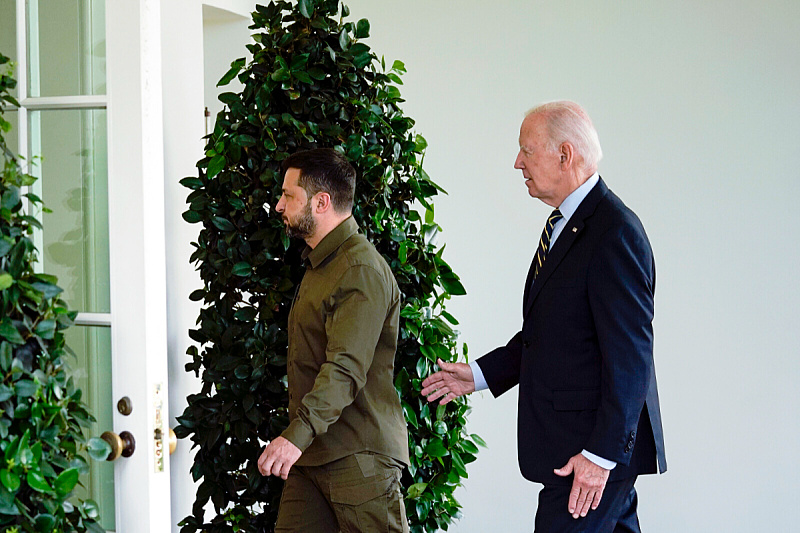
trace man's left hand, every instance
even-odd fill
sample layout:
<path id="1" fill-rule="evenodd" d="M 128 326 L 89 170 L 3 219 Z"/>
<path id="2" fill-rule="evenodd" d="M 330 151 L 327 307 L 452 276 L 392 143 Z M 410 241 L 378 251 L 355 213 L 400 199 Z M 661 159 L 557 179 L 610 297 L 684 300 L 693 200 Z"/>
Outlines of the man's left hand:
<path id="1" fill-rule="evenodd" d="M 564 477 L 574 473 L 574 479 L 568 503 L 568 510 L 574 518 L 585 517 L 590 509 L 595 510 L 599 505 L 610 471 L 597 465 L 579 453 L 571 458 L 563 468 L 553 470 L 555 474 Z"/>
<path id="2" fill-rule="evenodd" d="M 302 454 L 302 451 L 290 441 L 282 437 L 277 437 L 268 444 L 262 453 L 258 461 L 258 467 L 261 474 L 265 476 L 274 475 L 286 480 L 290 469 Z"/>

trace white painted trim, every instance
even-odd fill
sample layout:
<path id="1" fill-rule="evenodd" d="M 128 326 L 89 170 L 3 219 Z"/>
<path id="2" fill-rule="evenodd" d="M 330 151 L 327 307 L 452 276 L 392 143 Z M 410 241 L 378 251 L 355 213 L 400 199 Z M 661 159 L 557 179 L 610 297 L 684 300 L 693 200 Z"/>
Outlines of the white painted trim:
<path id="1" fill-rule="evenodd" d="M 67 96 L 26 98 L 20 101 L 21 106 L 31 110 L 47 110 L 70 109 L 102 109 L 107 107 L 108 99 L 107 95 L 85 95 L 81 96 Z"/>
<path id="2" fill-rule="evenodd" d="M 75 319 L 75 325 L 80 326 L 105 326 L 109 327 L 112 326 L 112 313 L 96 313 L 80 312 Z"/>
<path id="3" fill-rule="evenodd" d="M 106 2 L 108 124 L 109 214 L 111 304 L 114 320 L 112 330 L 113 400 L 129 396 L 135 409 L 129 417 L 114 413 L 114 431 L 131 431 L 138 445 L 132 457 L 115 461 L 116 524 L 119 533 L 139 533 L 167 531 L 171 523 L 169 455 L 164 456 L 164 471 L 156 472 L 155 429 L 168 436 L 168 407 L 164 401 L 160 425 L 156 427 L 154 392 L 160 384 L 163 399 L 168 395 L 165 258 L 163 135 L 162 110 L 160 0 L 130 0 L 123 2 Z"/>
<path id="4" fill-rule="evenodd" d="M 26 36 L 26 59 L 28 63 L 24 77 L 29 85 L 26 96 L 32 95 L 36 96 L 40 95 L 39 34 L 38 21 L 39 17 L 38 0 L 34 0 L 26 2 L 27 6 L 26 18 L 29 20 L 26 26 L 27 31 Z M 30 20 L 35 20 L 37 24 L 31 24 Z"/>
<path id="5" fill-rule="evenodd" d="M 26 0 L 16 0 L 17 52 L 17 78 L 18 101 L 22 102 L 26 98 L 28 93 L 27 70 L 26 10 Z M 24 106 L 19 108 L 18 113 L 18 155 L 27 160 L 28 152 L 27 134 L 28 130 L 27 121 L 27 113 Z M 21 77 L 18 73 L 22 73 Z"/>

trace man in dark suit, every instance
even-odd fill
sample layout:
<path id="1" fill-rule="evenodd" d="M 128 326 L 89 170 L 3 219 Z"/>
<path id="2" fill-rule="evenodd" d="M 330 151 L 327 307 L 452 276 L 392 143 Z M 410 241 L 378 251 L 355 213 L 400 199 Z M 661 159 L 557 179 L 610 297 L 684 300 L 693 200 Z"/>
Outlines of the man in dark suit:
<path id="1" fill-rule="evenodd" d="M 535 532 L 639 532 L 635 483 L 638 475 L 666 471 L 662 428 L 654 368 L 652 323 L 655 282 L 653 253 L 641 222 L 605 184 L 595 172 L 602 153 L 594 126 L 585 111 L 574 102 L 552 102 L 531 110 L 521 125 L 516 168 L 521 170 L 530 195 L 557 209 L 547 219 L 524 289 L 522 329 L 505 346 L 495 349 L 471 364 L 438 362 L 442 370 L 424 379 L 422 394 L 443 403 L 487 386 L 496 397 L 519 383 L 518 448 L 520 469 L 525 478 L 542 484 L 535 522 Z"/>

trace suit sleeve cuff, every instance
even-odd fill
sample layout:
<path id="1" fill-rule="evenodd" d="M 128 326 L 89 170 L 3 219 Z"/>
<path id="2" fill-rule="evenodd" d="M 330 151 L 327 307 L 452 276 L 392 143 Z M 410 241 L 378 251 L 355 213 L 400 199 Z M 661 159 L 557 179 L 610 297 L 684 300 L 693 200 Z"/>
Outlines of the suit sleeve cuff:
<path id="1" fill-rule="evenodd" d="M 284 438 L 288 440 L 303 452 L 308 448 L 313 440 L 314 436 L 313 430 L 302 422 L 301 418 L 297 418 L 291 422 L 287 428 L 281 435 Z"/>
<path id="2" fill-rule="evenodd" d="M 611 470 L 615 468 L 617 464 L 616 462 L 605 459 L 594 454 L 586 450 L 582 450 L 582 455 L 593 463 L 607 470 Z"/>
<path id="3" fill-rule="evenodd" d="M 478 361 L 473 361 L 469 363 L 469 365 L 472 371 L 474 384 L 475 388 L 475 392 L 487 389 L 488 385 L 481 369 L 477 362 Z"/>

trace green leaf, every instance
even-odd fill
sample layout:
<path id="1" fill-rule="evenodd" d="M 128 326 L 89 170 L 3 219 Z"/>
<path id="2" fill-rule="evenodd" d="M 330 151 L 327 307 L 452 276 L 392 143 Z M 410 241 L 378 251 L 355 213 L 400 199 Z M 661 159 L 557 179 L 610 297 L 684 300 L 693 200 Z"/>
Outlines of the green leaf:
<path id="1" fill-rule="evenodd" d="M 478 447 L 471 441 L 466 439 L 462 441 L 462 446 L 465 451 L 469 453 L 476 454 L 480 451 L 479 450 Z"/>
<path id="2" fill-rule="evenodd" d="M 416 483 L 410 486 L 407 491 L 406 496 L 407 499 L 413 500 L 419 497 L 425 490 L 429 483 L 420 482 L 422 483 Z"/>
<path id="3" fill-rule="evenodd" d="M 291 62 L 290 66 L 290 70 L 295 71 L 303 68 L 307 64 L 310 54 L 305 52 L 304 54 L 300 54 L 293 56 Z"/>
<path id="4" fill-rule="evenodd" d="M 9 274 L 4 272 L 0 274 L 0 290 L 4 290 L 10 287 L 14 282 L 14 278 Z"/>
<path id="5" fill-rule="evenodd" d="M 13 245 L 13 241 L 6 237 L 0 237 L 0 257 L 5 256 L 11 249 Z"/>
<path id="6" fill-rule="evenodd" d="M 184 220 L 190 223 L 196 223 L 202 221 L 204 217 L 195 211 L 189 210 L 181 214 Z"/>
<path id="7" fill-rule="evenodd" d="M 12 397 L 14 393 L 13 389 L 5 384 L 0 384 L 0 402 L 3 402 L 7 400 Z M 6 370 L 6 364 L 4 364 L 2 369 Z M 2 343 L 6 346 L 11 346 L 6 343 Z"/>
<path id="8" fill-rule="evenodd" d="M 310 19 L 313 12 L 313 5 L 312 0 L 299 0 L 298 7 L 300 12 L 305 18 Z"/>
<path id="9" fill-rule="evenodd" d="M 358 39 L 365 38 L 369 37 L 370 25 L 369 20 L 365 19 L 360 19 L 357 23 L 356 27 L 355 36 Z"/>
<path id="10" fill-rule="evenodd" d="M 404 401 L 402 404 L 405 417 L 408 423 L 412 425 L 415 429 L 419 427 L 417 416 L 413 409 Z"/>
<path id="11" fill-rule="evenodd" d="M 0 470 L 0 481 L 5 488 L 12 492 L 14 492 L 20 487 L 21 481 L 17 474 L 6 469 L 2 469 L 4 470 Z"/>
<path id="12" fill-rule="evenodd" d="M 242 309 L 241 309 L 234 314 L 235 318 L 242 321 L 253 321 L 257 315 L 257 310 L 252 307 L 247 307 Z"/>
<path id="13" fill-rule="evenodd" d="M 34 521 L 34 525 L 37 532 L 44 533 L 48 533 L 52 532 L 56 524 L 56 519 L 53 515 L 44 513 L 37 516 Z"/>
<path id="14" fill-rule="evenodd" d="M 12 323 L 10 319 L 6 317 L 1 320 L 0 325 L 0 337 L 5 338 L 9 343 L 20 345 L 25 343 L 25 341 L 17 329 Z"/>
<path id="15" fill-rule="evenodd" d="M 347 51 L 350 45 L 350 38 L 348 34 L 346 29 L 342 29 L 339 35 L 338 41 L 342 51 Z"/>
<path id="16" fill-rule="evenodd" d="M 425 358 L 421 358 L 417 360 L 416 368 L 417 374 L 420 378 L 424 378 L 428 376 L 429 370 L 429 361 Z"/>
<path id="17" fill-rule="evenodd" d="M 236 228 L 233 223 L 226 219 L 221 217 L 212 217 L 212 224 L 217 228 L 222 231 L 227 232 L 232 232 L 236 230 Z"/>
<path id="18" fill-rule="evenodd" d="M 462 295 L 466 295 L 466 290 L 461 283 L 457 277 L 445 277 L 443 276 L 440 280 L 442 286 L 449 294 L 457 296 Z"/>
<path id="19" fill-rule="evenodd" d="M 241 71 L 245 64 L 245 58 L 240 58 L 231 63 L 231 67 L 228 71 L 219 81 L 216 86 L 218 87 L 226 85 Z"/>
<path id="20" fill-rule="evenodd" d="M 217 155 L 211 159 L 208 165 L 207 176 L 210 179 L 217 175 L 221 170 L 225 168 L 226 162 L 224 155 Z"/>
<path id="21" fill-rule="evenodd" d="M 2 201 L 0 202 L 0 206 L 6 209 L 11 210 L 15 207 L 20 203 L 20 192 L 19 188 L 15 186 L 11 186 L 3 193 L 2 197 Z"/>
<path id="22" fill-rule="evenodd" d="M 82 503 L 81 507 L 85 515 L 91 519 L 95 519 L 99 518 L 99 508 L 97 503 L 94 500 L 88 499 Z"/>
<path id="23" fill-rule="evenodd" d="M 89 440 L 87 447 L 88 454 L 94 461 L 105 461 L 112 451 L 111 446 L 104 440 L 98 437 L 94 437 Z"/>
<path id="24" fill-rule="evenodd" d="M 244 262 L 239 262 L 234 265 L 232 269 L 232 273 L 237 276 L 246 277 L 250 275 L 252 271 L 252 267 L 248 262 L 242 261 Z"/>
<path id="25" fill-rule="evenodd" d="M 27 379 L 23 379 L 16 382 L 14 386 L 18 397 L 23 398 L 33 397 L 40 388 L 40 386 L 33 381 Z"/>
<path id="26" fill-rule="evenodd" d="M 63 496 L 67 495 L 73 490 L 79 479 L 79 472 L 77 468 L 70 468 L 59 474 L 54 483 L 53 486 L 57 493 Z"/>
<path id="27" fill-rule="evenodd" d="M 478 445 L 484 448 L 488 448 L 486 443 L 479 435 L 475 434 L 469 434 L 470 438 Z"/>
<path id="28" fill-rule="evenodd" d="M 466 467 L 463 461 L 457 452 L 451 453 L 452 463 L 455 471 L 463 478 L 468 477 Z"/>
<path id="29" fill-rule="evenodd" d="M 431 457 L 437 458 L 438 457 L 443 457 L 449 455 L 449 452 L 445 446 L 440 438 L 431 439 L 425 448 L 425 452 Z"/>
<path id="30" fill-rule="evenodd" d="M 62 293 L 64 289 L 62 289 L 56 285 L 56 281 L 54 278 L 52 282 L 48 281 L 37 281 L 30 284 L 36 290 L 41 292 L 45 299 L 51 299 L 56 297 Z M 38 278 L 43 278 L 45 277 L 39 274 Z"/>
<path id="31" fill-rule="evenodd" d="M 56 329 L 56 321 L 51 319 L 47 320 L 44 320 L 38 323 L 34 331 L 39 336 L 44 339 L 53 339 Z"/>
<path id="32" fill-rule="evenodd" d="M 296 79 L 302 82 L 311 84 L 313 81 L 309 74 L 307 72 L 301 71 L 297 71 L 292 74 Z"/>
<path id="33" fill-rule="evenodd" d="M 29 470 L 27 476 L 27 482 L 29 486 L 38 492 L 43 493 L 53 493 L 53 491 L 41 473 L 33 470 Z"/>
<path id="34" fill-rule="evenodd" d="M 320 81 L 326 78 L 327 75 L 323 69 L 316 67 L 308 69 L 308 75 L 312 78 Z"/>

